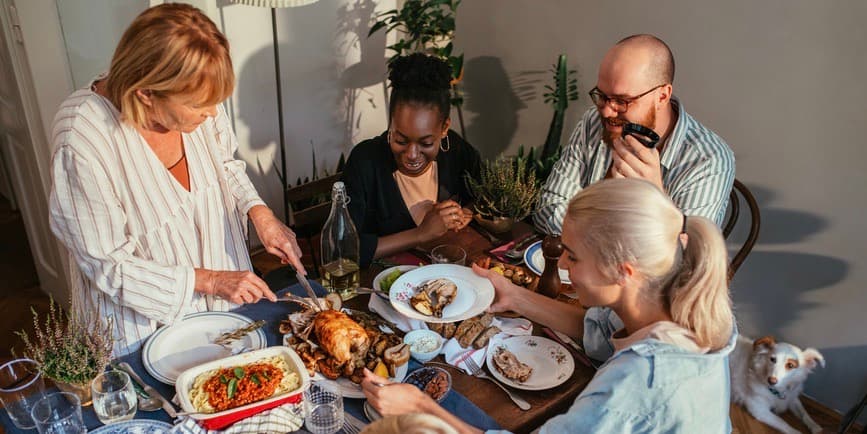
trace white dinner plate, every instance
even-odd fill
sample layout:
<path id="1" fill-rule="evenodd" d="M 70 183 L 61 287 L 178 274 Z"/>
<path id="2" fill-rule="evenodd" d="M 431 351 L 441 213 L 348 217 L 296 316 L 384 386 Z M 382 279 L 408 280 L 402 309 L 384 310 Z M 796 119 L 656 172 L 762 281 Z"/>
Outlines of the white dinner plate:
<path id="1" fill-rule="evenodd" d="M 482 313 L 490 306 L 494 298 L 494 288 L 488 279 L 478 276 L 468 267 L 450 264 L 436 264 L 423 266 L 405 273 L 394 282 L 390 294 L 390 303 L 398 312 L 406 317 L 432 323 L 448 323 L 464 320 Z M 423 283 L 436 278 L 445 278 L 455 283 L 458 289 L 455 299 L 443 309 L 442 319 L 420 313 L 410 305 L 410 299 L 416 292 L 416 288 Z"/>
<path id="2" fill-rule="evenodd" d="M 376 294 L 387 301 L 388 300 L 388 296 L 379 291 L 382 291 L 380 284 L 381 281 L 395 270 L 398 270 L 404 273 L 419 267 L 416 265 L 398 265 L 386 269 L 379 273 L 374 279 L 372 283 L 372 288 L 376 291 Z"/>
<path id="3" fill-rule="evenodd" d="M 148 373 L 156 379 L 166 384 L 173 385 L 180 374 L 187 369 L 210 361 L 227 357 L 231 355 L 232 348 L 241 347 L 253 350 L 261 349 L 267 346 L 266 336 L 262 328 L 248 334 L 231 344 L 229 348 L 211 343 L 223 333 L 230 332 L 253 322 L 253 320 L 239 314 L 228 312 L 201 312 L 187 315 L 181 320 L 171 325 L 162 327 L 150 336 L 142 351 L 142 362 Z"/>
<path id="4" fill-rule="evenodd" d="M 499 380 L 507 385 L 518 389 L 529 390 L 543 390 L 555 387 L 566 381 L 574 371 L 574 360 L 571 354 L 560 344 L 547 338 L 535 336 L 515 336 L 493 342 L 486 355 L 486 362 L 491 373 Z M 532 373 L 526 382 L 521 383 L 507 378 L 501 374 L 494 364 L 493 357 L 500 347 L 510 351 L 522 362 L 532 367 Z"/>
<path id="5" fill-rule="evenodd" d="M 365 397 L 360 384 L 357 384 L 348 379 L 341 376 L 336 380 L 330 380 L 317 371 L 310 379 L 315 382 L 322 381 L 336 383 L 344 398 L 349 398 L 360 399 Z M 387 378 L 392 382 L 399 383 L 407 376 L 409 361 L 403 365 L 395 369 L 395 377 L 391 377 Z M 289 334 L 284 335 L 284 345 L 289 346 L 286 341 L 293 334 L 289 333 Z"/>
<path id="6" fill-rule="evenodd" d="M 89 432 L 92 434 L 161 434 L 169 432 L 172 428 L 171 424 L 161 421 L 142 419 L 137 419 L 120 422 L 102 426 Z"/>
<path id="7" fill-rule="evenodd" d="M 524 252 L 524 261 L 528 268 L 536 274 L 541 276 L 545 266 L 545 261 L 541 247 L 542 241 L 540 240 L 530 245 Z M 559 276 L 562 284 L 571 285 L 567 269 L 559 269 Z"/>

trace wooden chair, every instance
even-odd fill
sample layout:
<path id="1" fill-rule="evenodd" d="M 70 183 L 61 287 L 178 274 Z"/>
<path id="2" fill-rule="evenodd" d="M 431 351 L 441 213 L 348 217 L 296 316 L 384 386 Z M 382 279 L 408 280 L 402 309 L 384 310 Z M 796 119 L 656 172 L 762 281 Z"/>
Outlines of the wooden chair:
<path id="1" fill-rule="evenodd" d="M 757 240 L 761 223 L 760 211 L 757 203 L 754 197 L 748 188 L 739 180 L 735 179 L 732 190 L 730 194 L 730 201 L 728 217 L 723 228 L 723 235 L 727 239 L 736 225 L 740 212 L 740 200 L 743 199 L 749 209 L 750 215 L 750 229 L 747 237 L 743 244 L 736 254 L 732 257 L 729 267 L 729 280 L 731 280 L 738 269 L 752 250 Z"/>
<path id="2" fill-rule="evenodd" d="M 321 232 L 322 228 L 330 213 L 331 205 L 331 192 L 333 184 L 341 179 L 342 173 L 336 174 L 297 186 L 288 188 L 285 193 L 285 199 L 289 205 L 290 212 L 288 225 L 295 231 L 298 239 L 304 238 L 310 249 L 309 253 L 313 263 L 313 267 L 307 271 L 314 276 L 318 275 L 318 260 L 317 256 L 318 248 L 313 241 Z"/>

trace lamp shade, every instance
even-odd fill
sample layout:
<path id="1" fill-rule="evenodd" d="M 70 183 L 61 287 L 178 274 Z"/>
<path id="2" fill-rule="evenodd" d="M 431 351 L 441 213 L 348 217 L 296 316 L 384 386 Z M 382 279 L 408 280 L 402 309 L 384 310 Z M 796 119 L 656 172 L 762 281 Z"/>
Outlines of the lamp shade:
<path id="1" fill-rule="evenodd" d="M 252 6 L 272 8 L 282 8 L 302 6 L 314 3 L 319 0 L 229 0 L 230 3 L 241 4 Z"/>

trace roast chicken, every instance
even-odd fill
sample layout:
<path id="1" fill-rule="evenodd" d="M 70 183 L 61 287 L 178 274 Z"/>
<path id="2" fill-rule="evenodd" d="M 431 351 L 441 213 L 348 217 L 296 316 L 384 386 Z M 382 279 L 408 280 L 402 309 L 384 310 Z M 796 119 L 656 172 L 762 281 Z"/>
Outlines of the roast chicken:
<path id="1" fill-rule="evenodd" d="M 352 360 L 363 359 L 370 346 L 370 341 L 367 331 L 343 312 L 332 310 L 324 310 L 316 315 L 314 322 L 314 332 L 321 347 L 334 358 L 338 365 L 342 365 Z"/>

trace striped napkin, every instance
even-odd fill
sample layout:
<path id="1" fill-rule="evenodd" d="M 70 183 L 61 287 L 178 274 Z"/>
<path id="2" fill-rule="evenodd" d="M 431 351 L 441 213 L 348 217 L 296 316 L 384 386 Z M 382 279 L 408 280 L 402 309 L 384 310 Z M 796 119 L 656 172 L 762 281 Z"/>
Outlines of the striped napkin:
<path id="1" fill-rule="evenodd" d="M 224 430 L 208 430 L 199 425 L 196 420 L 189 417 L 183 417 L 180 422 L 169 431 L 170 434 L 282 434 L 296 431 L 303 426 L 303 407 L 299 404 L 286 404 L 239 421 Z"/>

